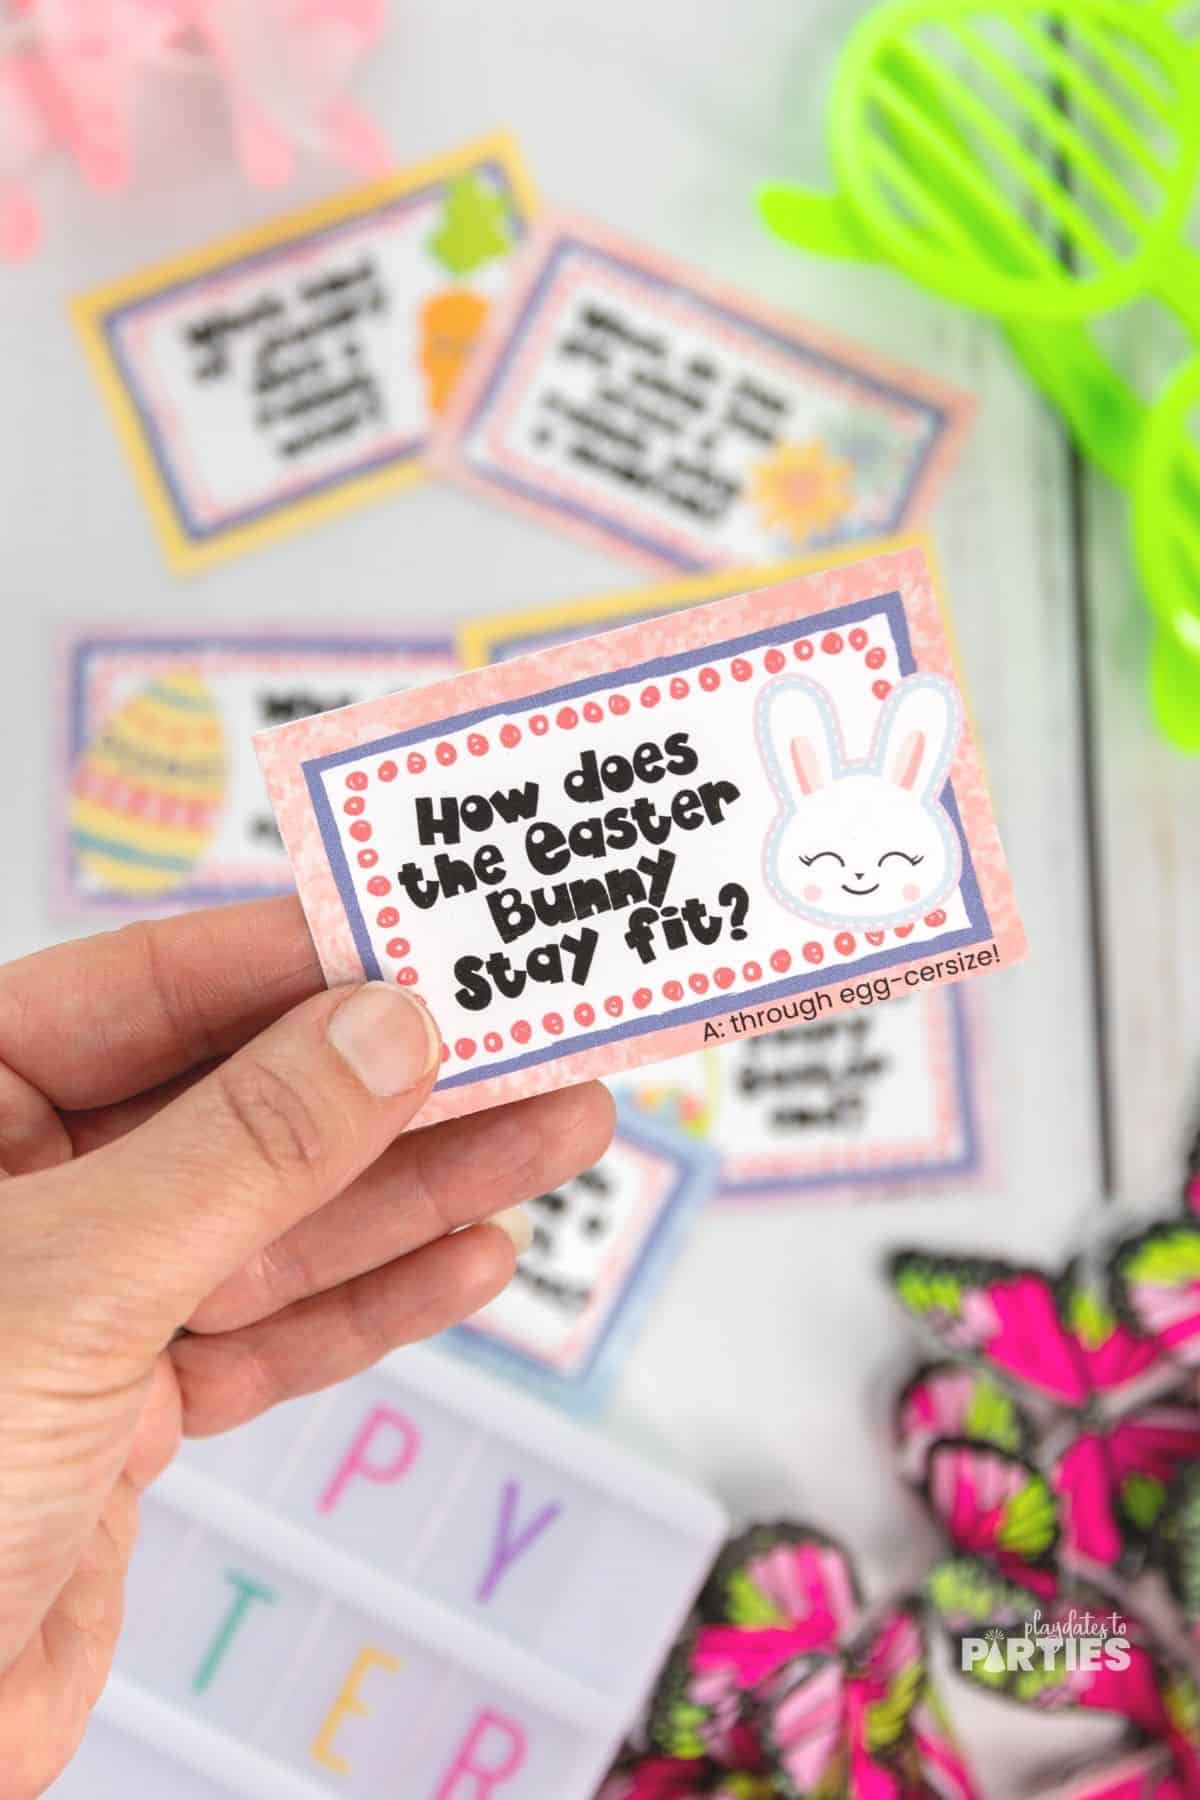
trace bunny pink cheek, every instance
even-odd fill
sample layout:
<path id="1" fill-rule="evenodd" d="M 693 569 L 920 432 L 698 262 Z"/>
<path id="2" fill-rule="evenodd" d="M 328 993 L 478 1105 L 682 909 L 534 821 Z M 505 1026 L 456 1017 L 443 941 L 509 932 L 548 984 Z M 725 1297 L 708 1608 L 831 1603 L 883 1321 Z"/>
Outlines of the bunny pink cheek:
<path id="1" fill-rule="evenodd" d="M 904 884 L 902 891 L 902 896 L 905 901 L 915 901 L 920 898 L 921 890 L 919 884 L 912 882 Z"/>
<path id="2" fill-rule="evenodd" d="M 813 902 L 818 901 L 822 898 L 823 890 L 818 884 L 810 883 L 803 888 L 803 896 L 806 901 Z"/>

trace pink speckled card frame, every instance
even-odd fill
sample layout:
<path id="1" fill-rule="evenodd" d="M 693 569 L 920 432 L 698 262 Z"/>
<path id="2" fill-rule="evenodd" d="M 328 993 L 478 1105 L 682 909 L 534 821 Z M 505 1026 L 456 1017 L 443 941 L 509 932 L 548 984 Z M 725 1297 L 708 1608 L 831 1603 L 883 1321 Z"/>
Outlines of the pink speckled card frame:
<path id="1" fill-rule="evenodd" d="M 261 733 L 256 743 L 315 942 L 330 983 L 377 977 L 409 986 L 431 1005 L 446 1044 L 443 1074 L 418 1122 L 423 1124 L 1014 963 L 1026 947 L 976 748 L 959 700 L 934 583 L 921 547 L 915 545 Z"/>

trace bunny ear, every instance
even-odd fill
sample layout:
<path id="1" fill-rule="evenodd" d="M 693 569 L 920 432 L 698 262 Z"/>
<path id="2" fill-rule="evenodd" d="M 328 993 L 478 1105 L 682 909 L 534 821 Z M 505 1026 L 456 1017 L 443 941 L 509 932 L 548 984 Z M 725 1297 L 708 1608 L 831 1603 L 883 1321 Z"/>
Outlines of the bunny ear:
<path id="1" fill-rule="evenodd" d="M 838 723 L 824 688 L 804 677 L 782 677 L 770 683 L 763 691 L 758 702 L 757 725 L 761 751 L 778 789 L 786 797 L 807 796 L 830 784 L 842 771 L 843 761 Z"/>
<path id="2" fill-rule="evenodd" d="M 881 774 L 893 784 L 911 791 L 920 799 L 936 798 L 943 787 L 958 744 L 962 720 L 961 702 L 953 684 L 938 675 L 913 675 L 898 683 L 885 705 L 877 728 L 876 761 Z"/>

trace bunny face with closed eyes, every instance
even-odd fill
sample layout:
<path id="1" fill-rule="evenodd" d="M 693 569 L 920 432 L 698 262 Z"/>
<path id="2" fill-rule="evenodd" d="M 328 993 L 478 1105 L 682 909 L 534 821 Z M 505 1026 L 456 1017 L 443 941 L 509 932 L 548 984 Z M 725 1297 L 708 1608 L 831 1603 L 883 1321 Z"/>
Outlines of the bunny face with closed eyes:
<path id="1" fill-rule="evenodd" d="M 939 676 L 915 674 L 898 683 L 883 706 L 869 755 L 860 762 L 845 759 L 839 724 L 825 689 L 805 677 L 782 676 L 764 688 L 757 707 L 759 746 L 781 807 L 764 846 L 766 880 L 777 901 L 819 926 L 885 927 L 905 923 L 951 895 L 961 878 L 960 837 L 940 801 L 961 730 L 961 706 L 954 686 Z"/>

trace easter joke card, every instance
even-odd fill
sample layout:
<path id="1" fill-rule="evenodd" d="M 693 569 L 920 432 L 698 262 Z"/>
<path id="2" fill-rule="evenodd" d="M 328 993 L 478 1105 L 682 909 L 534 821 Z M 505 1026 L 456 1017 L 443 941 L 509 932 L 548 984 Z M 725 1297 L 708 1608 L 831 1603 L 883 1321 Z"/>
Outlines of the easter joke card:
<path id="1" fill-rule="evenodd" d="M 426 999 L 445 1043 L 442 1075 L 420 1123 L 913 993 L 1020 960 L 1025 940 L 924 554 L 917 546 L 641 623 L 259 734 L 259 756 L 327 980 L 391 979 Z"/>
<path id="2" fill-rule="evenodd" d="M 710 283 L 698 273 L 592 225 L 552 217 L 532 237 L 507 298 L 490 315 L 477 349 L 436 430 L 431 465 L 475 491 L 528 510 L 612 550 L 686 569 L 775 561 L 808 548 L 884 535 L 923 517 L 969 426 L 974 404 L 965 393 Z"/>
<path id="3" fill-rule="evenodd" d="M 531 186 L 513 142 L 499 135 L 89 293 L 74 308 L 76 324 L 171 564 L 179 571 L 195 569 L 418 479 L 427 441 L 480 330 L 509 283 L 514 255 L 535 209 Z"/>
<path id="4" fill-rule="evenodd" d="M 891 1192 L 913 1182 L 963 1188 L 983 1173 L 986 1100 L 981 1092 L 979 1007 L 968 1008 L 961 986 L 923 991 L 884 1007 L 872 1005 L 685 1057 L 618 1082 L 617 1092 L 720 1154 L 720 1191 L 726 1198 L 783 1199 Z M 508 660 L 593 633 L 828 568 L 810 558 L 759 569 L 735 569 L 468 622 L 458 633 L 462 660 L 469 667 Z"/>
<path id="5" fill-rule="evenodd" d="M 333 628 L 294 636 L 269 630 L 166 632 L 130 626 L 73 630 L 60 642 L 63 737 L 57 791 L 62 798 L 55 842 L 54 893 L 64 911 L 109 913 L 166 909 L 291 892 L 293 881 L 253 749 L 253 733 L 271 725 L 368 700 L 423 681 L 445 678 L 458 668 L 455 651 L 445 639 Z"/>
<path id="6" fill-rule="evenodd" d="M 127 1619 L 113 1676 L 79 1758 L 54 1790 L 55 1800 L 137 1793 L 254 1800 L 372 1800 L 397 1792 L 412 1800 L 590 1800 L 637 1715 L 723 1539 L 727 1521 L 709 1496 L 430 1349 L 408 1350 L 330 1392 L 287 1404 L 227 1437 L 191 1441 L 148 1498 L 129 1577 Z"/>
<path id="7" fill-rule="evenodd" d="M 665 1128 L 629 1107 L 622 1109 L 613 1145 L 597 1165 L 528 1204 L 533 1222 L 533 1246 L 518 1260 L 512 1282 L 495 1300 L 444 1339 L 473 1360 L 490 1364 L 541 1395 L 584 1410 L 601 1405 L 696 1212 L 714 1191 L 718 1174 L 716 1155 L 693 1137 Z"/>

